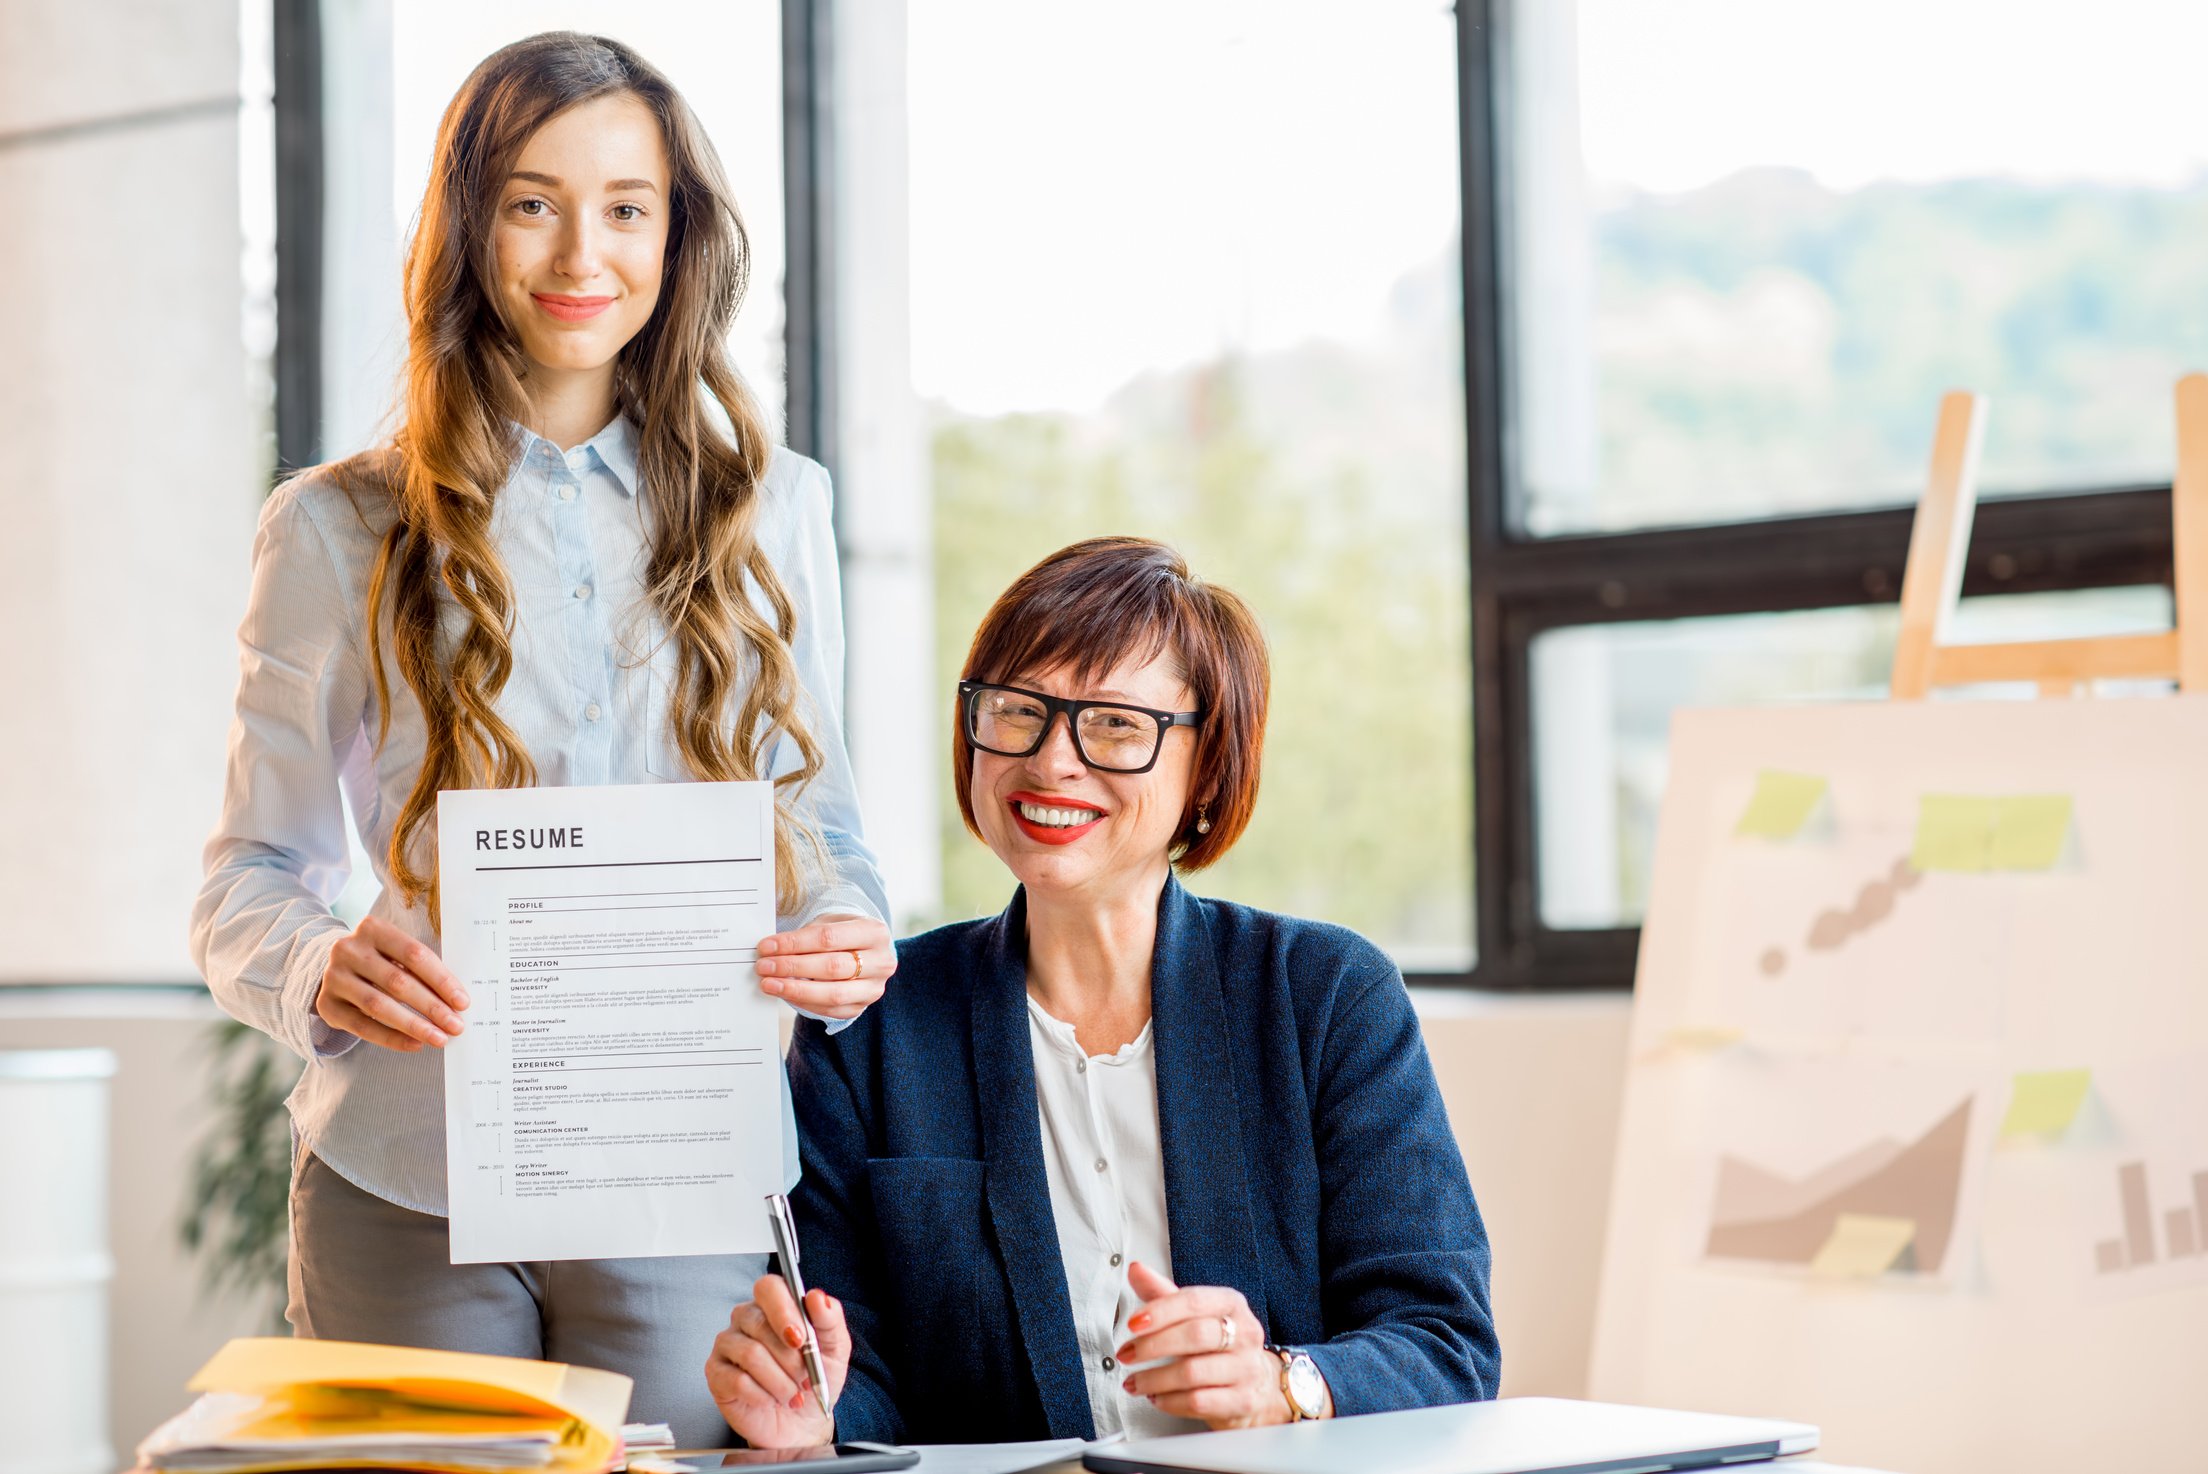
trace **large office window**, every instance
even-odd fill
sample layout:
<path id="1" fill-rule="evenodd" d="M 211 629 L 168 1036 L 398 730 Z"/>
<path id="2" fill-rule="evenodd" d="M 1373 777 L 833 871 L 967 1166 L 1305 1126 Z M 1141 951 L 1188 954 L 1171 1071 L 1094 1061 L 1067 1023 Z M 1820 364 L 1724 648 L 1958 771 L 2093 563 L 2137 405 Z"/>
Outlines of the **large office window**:
<path id="1" fill-rule="evenodd" d="M 1523 291 L 1513 297 L 1520 522 L 1538 535 L 1913 501 L 1921 476 L 1930 407 L 1944 388 L 1964 383 L 1993 397 L 1983 476 L 1988 492 L 2082 490 L 2167 480 L 2173 448 L 2167 389 L 2208 346 L 2201 240 L 2208 234 L 2208 124 L 2190 101 L 2192 61 L 2208 40 L 2208 11 L 2147 0 L 2111 0 L 2087 28 L 2025 23 L 2005 0 L 1861 0 L 1773 5 L 1763 0 L 1562 0 L 1515 9 L 1510 166 L 1519 185 L 1510 238 Z M 2132 37 L 2119 67 L 2092 64 L 2102 37 Z"/>
<path id="2" fill-rule="evenodd" d="M 933 524 L 934 705 L 945 712 L 971 635 L 987 606 L 1026 566 L 1078 537 L 1131 532 L 1163 538 L 1256 608 L 1272 647 L 1275 701 L 1254 828 L 1201 886 L 1208 893 L 1353 925 L 1389 947 L 1408 970 L 1464 972 L 1472 957 L 1468 653 L 1453 19 L 1438 0 L 1356 5 L 1186 0 L 1129 9 L 994 3 L 909 8 L 911 378 L 921 401 Z M 942 915 L 995 912 L 1012 882 L 942 801 Z"/>
<path id="3" fill-rule="evenodd" d="M 1507 866 L 1510 881 L 1480 887 L 1484 980 L 1504 985 L 1626 984 L 1646 894 L 1670 715 L 1682 706 L 1882 698 L 1890 668 L 1900 570 L 1941 393 L 1967 387 L 1992 397 L 1962 638 L 2050 638 L 2168 627 L 2168 506 L 2175 379 L 2207 364 L 2208 121 L 2184 104 L 2183 68 L 2208 22 L 2179 8 L 2123 0 L 2088 28 L 2025 25 L 1994 0 L 1773 4 L 1749 0 L 1468 0 L 1464 7 L 1473 505 L 1483 872 Z"/>
<path id="4" fill-rule="evenodd" d="M 1097 10 L 980 0 L 953 5 L 430 5 L 395 0 L 392 219 L 410 215 L 438 109 L 474 59 L 515 34 L 574 23 L 632 39 L 683 84 L 721 147 L 753 225 L 760 271 L 733 351 L 768 400 L 790 403 L 792 441 L 837 470 L 852 649 L 851 737 L 903 926 L 995 910 L 1009 881 L 959 826 L 934 745 L 908 713 L 943 708 L 976 620 L 1019 571 L 1075 537 L 1128 530 L 1164 537 L 1257 606 L 1275 648 L 1275 711 L 1257 827 L 1204 889 L 1360 927 L 1426 978 L 1501 987 L 1629 983 L 1670 713 L 1682 705 L 1866 697 L 1882 691 L 1908 530 L 1941 391 L 1968 386 L 1994 397 L 1966 592 L 1977 629 L 2058 637 L 2168 623 L 2171 384 L 2208 358 L 2208 116 L 2185 101 L 2208 19 L 2146 0 L 2112 0 L 2091 26 L 2021 25 L 1994 0 L 1380 0 L 1366 5 L 1209 0 Z"/>

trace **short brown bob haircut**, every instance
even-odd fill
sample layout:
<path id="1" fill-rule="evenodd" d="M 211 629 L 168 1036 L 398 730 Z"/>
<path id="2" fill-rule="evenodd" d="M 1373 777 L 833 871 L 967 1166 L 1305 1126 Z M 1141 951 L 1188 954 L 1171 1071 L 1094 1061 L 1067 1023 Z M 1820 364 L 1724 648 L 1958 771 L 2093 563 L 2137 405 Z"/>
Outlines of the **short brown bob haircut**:
<path id="1" fill-rule="evenodd" d="M 1269 662 L 1263 634 L 1246 604 L 1229 590 L 1195 579 L 1179 552 L 1162 543 L 1134 537 L 1101 537 L 1078 542 L 1046 557 L 1014 582 L 986 613 L 966 658 L 962 680 L 1005 683 L 1046 670 L 1070 669 L 1076 682 L 1097 681 L 1128 658 L 1143 664 L 1165 653 L 1174 660 L 1200 711 L 1189 798 L 1168 857 L 1180 870 L 1199 870 L 1221 858 L 1246 829 L 1255 808 L 1269 695 Z M 953 705 L 952 778 L 965 824 L 979 838 L 971 793 L 974 750 L 967 738 L 962 712 Z M 1196 833 L 1198 804 L 1208 807 L 1209 832 Z"/>

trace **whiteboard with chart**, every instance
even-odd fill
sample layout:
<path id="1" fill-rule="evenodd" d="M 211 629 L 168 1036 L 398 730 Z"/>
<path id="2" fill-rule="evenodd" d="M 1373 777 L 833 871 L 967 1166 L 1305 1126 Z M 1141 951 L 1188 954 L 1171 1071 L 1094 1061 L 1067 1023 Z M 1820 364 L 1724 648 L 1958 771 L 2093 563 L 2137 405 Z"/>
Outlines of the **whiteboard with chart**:
<path id="1" fill-rule="evenodd" d="M 1818 1422 L 1827 1458 L 1922 1473 L 2091 1467 L 2208 1467 L 2208 1441 L 2194 1424 L 2208 1368 L 2208 697 L 2131 700 L 1896 702 L 1681 714 L 1676 720 L 1646 923 L 1589 1396 Z"/>

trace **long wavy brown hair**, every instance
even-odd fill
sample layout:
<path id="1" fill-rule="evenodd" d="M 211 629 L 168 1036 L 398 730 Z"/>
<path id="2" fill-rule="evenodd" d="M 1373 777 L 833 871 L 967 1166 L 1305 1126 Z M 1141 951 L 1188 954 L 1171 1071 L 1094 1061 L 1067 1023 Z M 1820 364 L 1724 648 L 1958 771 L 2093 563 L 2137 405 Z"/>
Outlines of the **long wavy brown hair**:
<path id="1" fill-rule="evenodd" d="M 515 466 L 527 400 L 522 343 L 498 306 L 493 226 L 500 190 L 529 138 L 558 113 L 609 94 L 632 95 L 657 116 L 670 166 L 670 216 L 664 279 L 654 313 L 616 360 L 616 397 L 639 431 L 639 492 L 654 515 L 644 592 L 679 650 L 670 722 L 689 770 L 704 781 L 765 777 L 777 739 L 790 737 L 801 763 L 776 781 L 776 879 L 783 910 L 804 894 L 821 845 L 792 805 L 823 764 L 820 748 L 799 710 L 800 688 L 791 651 L 797 611 L 754 534 L 773 437 L 755 400 L 726 360 L 724 345 L 749 279 L 749 239 L 715 151 L 676 88 L 632 50 L 608 38 L 554 31 L 513 43 L 483 60 L 446 109 L 403 280 L 408 332 L 400 426 L 383 452 L 358 458 L 397 509 L 370 578 L 367 619 L 379 706 L 379 747 L 390 731 L 391 694 L 383 656 L 385 640 L 426 721 L 426 756 L 390 839 L 389 872 L 408 906 L 427 898 L 432 925 L 440 925 L 434 827 L 422 838 L 442 789 L 531 787 L 535 764 L 494 704 L 513 672 L 513 588 L 490 535 L 494 499 Z M 454 605 L 466 616 L 456 635 L 441 631 L 441 615 Z M 708 393 L 727 421 L 717 426 L 705 405 Z M 772 618 L 747 596 L 747 579 Z"/>

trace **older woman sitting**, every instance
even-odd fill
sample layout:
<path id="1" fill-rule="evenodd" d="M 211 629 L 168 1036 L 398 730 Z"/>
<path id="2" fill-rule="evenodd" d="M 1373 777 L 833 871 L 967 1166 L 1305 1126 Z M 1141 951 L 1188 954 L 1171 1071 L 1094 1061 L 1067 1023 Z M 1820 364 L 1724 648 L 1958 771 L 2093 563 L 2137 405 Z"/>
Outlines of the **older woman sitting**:
<path id="1" fill-rule="evenodd" d="M 838 1034 L 801 1020 L 789 1056 L 805 1171 L 793 1200 L 834 1418 L 823 1419 L 801 1365 L 798 1308 L 780 1277 L 763 1278 L 713 1346 L 707 1381 L 730 1426 L 756 1447 L 852 1441 L 978 1442 L 1242 1426 L 1488 1398 L 1496 1393 L 1499 1356 L 1488 1297 L 1489 1245 L 1399 971 L 1377 947 L 1342 928 L 1192 896 L 1173 876 L 1214 863 L 1244 830 L 1254 807 L 1269 681 L 1263 639 L 1239 598 L 1194 579 L 1177 553 L 1157 543 L 1114 537 L 1069 546 L 1026 573 L 986 615 L 958 687 L 953 771 L 962 813 L 1020 883 L 1004 913 L 901 942 L 896 982 L 865 1016 Z"/>

